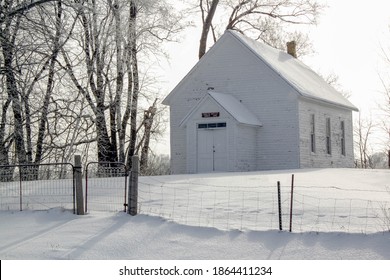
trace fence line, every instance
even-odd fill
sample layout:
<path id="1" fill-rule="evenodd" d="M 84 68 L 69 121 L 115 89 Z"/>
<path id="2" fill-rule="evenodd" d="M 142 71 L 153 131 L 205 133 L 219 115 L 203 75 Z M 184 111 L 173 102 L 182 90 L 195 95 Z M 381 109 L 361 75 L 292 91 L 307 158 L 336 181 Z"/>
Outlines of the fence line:
<path id="1" fill-rule="evenodd" d="M 355 232 L 368 232 L 387 231 L 390 229 L 386 224 L 385 210 L 388 209 L 386 201 L 378 201 L 359 199 L 320 198 L 306 195 L 299 193 L 294 193 L 297 197 L 294 201 L 295 209 L 294 213 L 295 227 L 298 227 L 299 231 L 332 231 Z"/>
<path id="2" fill-rule="evenodd" d="M 144 214 L 160 216 L 181 223 L 197 226 L 203 226 L 216 227 L 225 230 L 263 230 L 278 229 L 276 186 L 260 187 L 246 187 L 246 191 L 234 186 L 229 187 L 217 185 L 190 183 L 186 186 L 179 183 L 172 184 L 168 183 L 160 184 L 146 183 L 141 180 L 139 184 L 139 212 Z M 283 203 L 287 206 L 288 197 L 284 195 Z M 287 216 L 287 209 L 285 213 Z"/>
<path id="3" fill-rule="evenodd" d="M 73 177 L 73 165 L 66 163 L 56 163 L 54 164 L 42 164 L 38 165 L 28 164 L 22 165 L 0 166 L 0 210 L 43 210 L 55 207 L 61 207 L 65 209 L 71 209 L 75 212 L 75 189 Z"/>
<path id="4" fill-rule="evenodd" d="M 139 184 L 139 212 L 148 215 L 160 216 L 179 223 L 195 226 L 215 227 L 224 230 L 279 230 L 278 203 L 276 181 L 274 186 L 246 186 L 242 188 L 238 186 L 230 186 L 187 181 L 165 182 L 158 178 L 144 177 Z M 367 233 L 390 230 L 390 222 L 386 198 L 382 200 L 355 198 L 373 190 L 351 189 L 347 190 L 342 188 L 333 186 L 325 187 L 318 187 L 294 186 L 294 196 L 293 201 L 294 207 L 292 215 L 292 232 L 318 231 L 355 232 Z M 281 197 L 282 218 L 284 229 L 287 229 L 290 216 L 290 186 L 283 186 Z M 347 191 L 353 198 L 337 198 L 338 191 Z M 333 193 L 334 197 L 326 197 L 323 192 L 316 196 L 317 190 Z M 390 195 L 387 191 L 376 191 L 377 193 Z"/>
<path id="5" fill-rule="evenodd" d="M 193 226 L 212 227 L 224 230 L 279 230 L 279 220 L 277 184 L 265 184 L 259 180 L 247 181 L 247 185 L 226 180 L 194 178 L 190 179 L 177 177 L 162 176 L 158 177 L 140 177 L 138 189 L 138 213 L 163 217 L 176 222 Z M 290 185 L 283 185 L 281 189 L 281 218 L 285 230 L 289 227 L 291 203 L 294 207 L 291 218 L 293 232 L 319 231 L 356 232 L 368 233 L 382 231 L 390 231 L 390 196 L 388 190 L 348 188 L 337 186 L 294 186 L 294 195 L 292 200 Z M 0 166 L 0 210 L 16 210 L 27 209 L 38 210 L 59 207 L 74 210 L 74 168 L 72 164 L 47 164 L 39 167 L 31 165 L 22 166 Z M 88 197 L 88 209 L 100 211 L 126 211 L 127 171 L 124 166 L 91 163 L 85 170 L 86 200 Z"/>

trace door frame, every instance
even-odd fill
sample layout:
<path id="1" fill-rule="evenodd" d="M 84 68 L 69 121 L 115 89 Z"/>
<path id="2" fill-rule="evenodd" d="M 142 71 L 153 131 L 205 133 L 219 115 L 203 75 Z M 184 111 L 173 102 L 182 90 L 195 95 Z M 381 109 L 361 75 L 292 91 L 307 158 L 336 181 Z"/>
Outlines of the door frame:
<path id="1" fill-rule="evenodd" d="M 196 124 L 196 172 L 199 173 L 199 162 L 200 158 L 199 151 L 199 131 L 206 130 L 211 131 L 222 130 L 226 131 L 224 136 L 226 141 L 225 144 L 225 151 L 222 152 L 227 155 L 228 150 L 227 145 L 228 147 L 227 135 L 228 137 L 227 122 L 225 121 L 219 121 L 219 122 L 197 123 Z M 228 171 L 227 160 L 226 158 L 226 170 L 216 170 L 215 161 L 215 142 L 214 133 L 213 135 L 213 146 L 211 151 L 212 155 L 212 170 L 204 172 L 217 172 L 219 171 L 222 172 Z"/>

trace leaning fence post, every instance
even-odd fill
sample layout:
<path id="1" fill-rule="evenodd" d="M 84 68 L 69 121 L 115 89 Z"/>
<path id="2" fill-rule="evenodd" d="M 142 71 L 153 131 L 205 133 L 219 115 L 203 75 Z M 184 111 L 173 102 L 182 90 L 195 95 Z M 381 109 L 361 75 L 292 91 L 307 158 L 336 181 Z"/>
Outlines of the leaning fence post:
<path id="1" fill-rule="evenodd" d="M 138 209 L 138 184 L 139 164 L 139 158 L 137 155 L 133 156 L 132 157 L 132 168 L 130 172 L 129 181 L 128 202 L 129 203 L 128 210 L 128 214 L 132 215 L 133 216 L 137 215 Z"/>
<path id="2" fill-rule="evenodd" d="M 279 218 L 279 229 L 280 231 L 284 230 L 282 228 L 282 217 L 281 200 L 281 194 L 280 185 L 280 181 L 277 181 L 278 198 L 278 202 Z"/>
<path id="3" fill-rule="evenodd" d="M 85 214 L 84 207 L 83 186 L 82 188 L 82 175 L 81 156 L 79 155 L 75 155 L 74 160 L 75 158 L 74 175 L 75 184 L 76 192 L 77 214 L 78 215 L 83 215 Z"/>

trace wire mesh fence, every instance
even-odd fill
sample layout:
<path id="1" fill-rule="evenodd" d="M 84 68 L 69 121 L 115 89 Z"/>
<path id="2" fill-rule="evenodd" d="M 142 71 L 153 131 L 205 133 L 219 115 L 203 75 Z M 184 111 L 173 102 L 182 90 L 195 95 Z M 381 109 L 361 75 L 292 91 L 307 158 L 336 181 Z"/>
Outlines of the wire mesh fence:
<path id="1" fill-rule="evenodd" d="M 281 185 L 281 197 L 279 206 L 277 182 L 272 182 L 257 175 L 250 178 L 245 178 L 237 175 L 236 178 L 219 176 L 204 178 L 200 176 L 190 177 L 186 176 L 178 177 L 173 176 L 139 177 L 138 188 L 138 213 L 162 217 L 175 222 L 192 226 L 212 227 L 224 230 L 278 230 L 281 223 L 285 231 L 291 226 L 293 232 L 306 232 L 310 231 L 325 232 L 335 232 L 368 233 L 384 231 L 390 231 L 390 191 L 384 186 L 371 189 L 366 189 L 341 186 L 312 186 L 308 185 L 294 186 L 293 199 L 291 199 L 291 187 L 286 183 Z M 37 167 L 32 165 L 18 166 L 0 166 L 0 210 L 38 210 L 59 207 L 75 210 L 74 167 L 70 164 L 48 164 Z M 85 169 L 84 194 L 86 211 L 126 211 L 128 195 L 128 172 L 125 165 L 117 163 L 94 163 L 87 164 Z"/>
<path id="2" fill-rule="evenodd" d="M 179 223 L 196 226 L 201 226 L 214 227 L 226 230 L 237 229 L 243 230 L 252 229 L 271 229 L 277 226 L 276 206 L 272 191 L 238 191 L 226 189 L 222 190 L 196 190 L 189 188 L 172 187 L 166 186 L 159 188 L 153 185 L 147 184 L 141 184 L 139 191 L 139 212 L 144 214 L 160 216 Z"/>
<path id="3" fill-rule="evenodd" d="M 143 177 L 139 183 L 139 212 L 144 214 L 151 215 L 160 216 L 176 222 L 194 226 L 200 226 L 213 227 L 225 230 L 270 230 L 279 228 L 277 196 L 277 191 L 276 186 L 269 186 L 257 187 L 259 186 L 216 185 L 188 182 L 164 182 L 152 177 Z M 282 201 L 286 206 L 287 197 Z"/>
<path id="4" fill-rule="evenodd" d="M 44 210 L 57 207 L 75 211 L 75 193 L 73 175 L 73 165 L 68 163 L 56 163 L 54 164 L 26 165 L 0 166 L 0 210 Z"/>
<path id="5" fill-rule="evenodd" d="M 279 210 L 276 181 L 274 186 L 254 185 L 241 186 L 232 184 L 213 185 L 192 181 L 165 181 L 158 177 L 142 177 L 139 183 L 139 212 L 148 215 L 160 216 L 179 223 L 193 226 L 212 227 L 224 230 L 279 230 Z M 339 192 L 333 187 L 295 187 L 292 212 L 290 218 L 291 202 L 291 186 L 281 186 L 281 221 L 284 230 L 288 230 L 291 218 L 293 232 L 321 231 L 370 233 L 390 230 L 390 195 L 385 189 L 377 195 L 383 200 L 363 199 L 370 190 L 350 190 L 346 193 L 340 194 L 344 191 L 341 187 Z"/>
<path id="6" fill-rule="evenodd" d="M 390 230 L 389 224 L 390 220 L 386 217 L 390 206 L 387 200 L 371 200 L 351 198 L 318 197 L 304 194 L 299 192 L 295 192 L 293 216 L 293 225 L 294 231 L 304 232 L 309 231 L 354 232 L 370 233 Z"/>
<path id="7" fill-rule="evenodd" d="M 91 162 L 86 165 L 85 172 L 85 205 L 86 211 L 126 211 L 127 205 L 127 193 L 128 171 L 126 165 L 122 163 L 112 162 Z"/>

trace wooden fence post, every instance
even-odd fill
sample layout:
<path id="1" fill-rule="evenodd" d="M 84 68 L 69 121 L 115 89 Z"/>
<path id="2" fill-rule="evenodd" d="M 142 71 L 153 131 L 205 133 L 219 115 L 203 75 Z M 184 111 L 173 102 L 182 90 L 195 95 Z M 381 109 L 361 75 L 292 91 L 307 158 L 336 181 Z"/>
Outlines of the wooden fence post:
<path id="1" fill-rule="evenodd" d="M 82 181 L 82 175 L 81 156 L 76 154 L 74 158 L 75 162 L 74 171 L 74 176 L 76 193 L 77 215 L 84 215 L 85 213 L 83 192 Z"/>
<path id="2" fill-rule="evenodd" d="M 137 155 L 133 156 L 132 157 L 132 168 L 130 172 L 129 181 L 128 202 L 129 203 L 128 210 L 128 214 L 134 216 L 138 214 L 138 184 L 139 164 L 139 158 Z"/>

